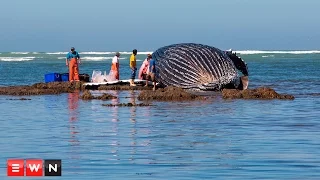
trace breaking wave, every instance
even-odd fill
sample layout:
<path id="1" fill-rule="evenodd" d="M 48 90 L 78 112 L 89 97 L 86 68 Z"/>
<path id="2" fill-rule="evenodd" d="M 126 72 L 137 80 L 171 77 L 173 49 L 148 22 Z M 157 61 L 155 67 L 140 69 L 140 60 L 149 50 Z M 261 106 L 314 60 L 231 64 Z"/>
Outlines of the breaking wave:
<path id="1" fill-rule="evenodd" d="M 263 55 L 262 58 L 273 57 L 275 56 L 273 55 Z"/>
<path id="2" fill-rule="evenodd" d="M 35 57 L 0 57 L 0 61 L 30 61 L 35 59 Z"/>
<path id="3" fill-rule="evenodd" d="M 100 61 L 105 60 L 112 59 L 112 57 L 81 57 L 81 60 L 85 60 Z"/>
<path id="4" fill-rule="evenodd" d="M 239 54 L 244 54 L 248 55 L 253 54 L 320 54 L 320 50 L 316 50 L 300 51 L 268 51 L 252 50 L 245 50 L 241 51 L 234 51 Z"/>
<path id="5" fill-rule="evenodd" d="M 117 52 L 82 52 L 78 51 L 81 57 L 81 55 L 108 55 L 110 54 L 113 55 Z M 66 54 L 69 52 L 48 52 L 44 54 L 53 55 L 57 55 Z M 140 53 L 140 55 L 147 54 L 152 54 L 152 52 L 138 52 L 138 56 Z M 121 54 L 127 55 L 132 54 L 132 52 L 118 52 Z"/>
<path id="6" fill-rule="evenodd" d="M 115 52 L 79 52 L 80 54 L 93 55 L 103 55 L 108 54 L 112 54 Z"/>
<path id="7" fill-rule="evenodd" d="M 249 55 L 254 54 L 320 54 L 320 50 L 286 50 L 288 51 L 282 50 L 237 50 L 239 51 L 235 50 L 233 51 L 239 54 Z M 64 55 L 68 53 L 69 52 L 5 52 L 7 53 L 2 52 L 1 54 L 8 54 L 6 53 L 13 54 L 21 55 L 32 54 L 38 54 L 57 55 Z M 86 51 L 82 52 L 78 51 L 80 55 L 112 55 L 112 56 L 117 52 L 111 51 L 110 52 Z M 138 55 L 143 55 L 150 54 L 154 53 L 151 51 L 147 51 L 139 52 L 138 50 Z M 127 55 L 131 55 L 132 53 L 133 52 L 124 51 L 120 51 L 119 50 L 120 54 Z"/>
<path id="8" fill-rule="evenodd" d="M 117 52 L 79 52 L 79 54 L 84 54 L 97 55 L 110 54 L 114 54 Z M 121 54 L 127 55 L 132 54 L 132 52 L 118 52 Z M 136 54 L 152 54 L 152 52 L 139 52 Z"/>
<path id="9" fill-rule="evenodd" d="M 31 52 L 11 52 L 11 54 L 29 54 Z"/>
<path id="10" fill-rule="evenodd" d="M 48 52 L 44 54 L 53 55 L 66 54 L 69 52 Z"/>
<path id="11" fill-rule="evenodd" d="M 87 56 L 89 57 L 81 57 L 81 60 L 91 61 L 89 60 L 94 61 L 99 61 L 106 60 L 110 60 L 114 57 L 93 57 Z M 59 57 L 56 59 L 66 59 L 66 57 Z M 127 59 L 125 58 L 118 58 L 121 59 Z"/>

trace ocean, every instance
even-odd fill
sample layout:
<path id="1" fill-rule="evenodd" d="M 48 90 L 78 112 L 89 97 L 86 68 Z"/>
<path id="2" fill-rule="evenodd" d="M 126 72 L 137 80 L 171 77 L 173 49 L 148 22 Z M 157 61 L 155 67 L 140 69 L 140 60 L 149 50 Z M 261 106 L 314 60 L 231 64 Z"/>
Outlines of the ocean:
<path id="1" fill-rule="evenodd" d="M 320 179 L 320 79 L 320 51 L 249 51 L 237 51 L 237 54 L 247 62 L 249 70 L 249 89 L 264 86 L 270 87 L 281 93 L 291 94 L 295 96 L 295 100 L 225 100 L 220 96 L 208 100 L 188 102 L 151 102 L 155 106 L 145 107 L 106 107 L 101 104 L 125 102 L 139 102 L 136 98 L 140 91 L 97 91 L 92 93 L 97 94 L 107 92 L 120 97 L 119 99 L 107 101 L 94 100 L 84 101 L 78 98 L 79 92 L 57 95 L 23 96 L 32 99 L 27 101 L 11 100 L 18 97 L 0 95 L 0 107 L 2 112 L 0 118 L 0 179 L 15 179 L 7 177 L 6 161 L 11 158 L 28 159 L 62 159 L 62 178 L 46 177 L 42 179 L 155 179 L 231 179 L 235 180 L 252 179 Z M 0 86 L 29 85 L 44 81 L 44 74 L 53 72 L 66 73 L 68 69 L 65 64 L 66 52 L 0 52 Z M 93 70 L 97 70 L 109 72 L 114 52 L 79 52 L 82 59 L 80 73 L 92 74 Z M 120 63 L 120 79 L 130 79 L 129 60 L 130 52 L 121 52 Z M 150 52 L 138 52 L 138 68 Z M 36 179 L 26 177 L 22 179 Z"/>

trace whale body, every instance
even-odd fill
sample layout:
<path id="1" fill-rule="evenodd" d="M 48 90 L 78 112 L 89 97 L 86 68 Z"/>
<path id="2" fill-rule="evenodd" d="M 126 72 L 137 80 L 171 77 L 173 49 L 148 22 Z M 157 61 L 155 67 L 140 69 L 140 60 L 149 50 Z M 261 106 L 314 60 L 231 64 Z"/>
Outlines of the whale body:
<path id="1" fill-rule="evenodd" d="M 201 90 L 220 90 L 229 86 L 241 89 L 246 89 L 248 85 L 248 73 L 247 64 L 242 59 L 232 52 L 224 51 L 217 48 L 202 44 L 188 43 L 181 43 L 162 47 L 153 52 L 152 57 L 155 61 L 156 65 L 156 81 L 163 86 L 173 86 L 186 89 Z M 238 70 L 242 72 L 243 76 L 239 77 Z"/>

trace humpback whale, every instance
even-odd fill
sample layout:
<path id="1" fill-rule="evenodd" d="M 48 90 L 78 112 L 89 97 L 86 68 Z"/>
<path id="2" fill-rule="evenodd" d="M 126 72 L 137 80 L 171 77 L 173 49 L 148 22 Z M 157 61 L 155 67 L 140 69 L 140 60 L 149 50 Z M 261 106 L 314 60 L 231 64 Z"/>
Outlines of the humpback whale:
<path id="1" fill-rule="evenodd" d="M 153 52 L 152 55 L 156 62 L 156 81 L 162 86 L 173 86 L 185 89 L 200 90 L 220 90 L 224 88 L 230 88 L 247 89 L 248 85 L 248 71 L 247 64 L 239 57 L 231 51 L 223 51 L 217 48 L 206 45 L 193 43 L 182 43 L 178 44 L 174 44 L 162 47 Z M 241 78 L 238 71 L 240 71 L 243 75 Z"/>

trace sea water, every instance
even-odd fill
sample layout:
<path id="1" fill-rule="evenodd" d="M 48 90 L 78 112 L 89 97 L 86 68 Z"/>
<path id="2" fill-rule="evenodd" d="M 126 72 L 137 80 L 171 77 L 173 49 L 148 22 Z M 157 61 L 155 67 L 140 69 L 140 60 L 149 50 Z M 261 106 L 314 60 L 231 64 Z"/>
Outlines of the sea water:
<path id="1" fill-rule="evenodd" d="M 155 106 L 141 107 L 106 107 L 101 104 L 128 102 L 139 102 L 136 98 L 140 91 L 112 91 L 92 92 L 97 94 L 105 92 L 118 96 L 118 99 L 107 101 L 94 100 L 84 101 L 79 99 L 79 92 L 57 95 L 21 96 L 32 100 L 11 100 L 22 97 L 0 96 L 1 113 L 0 118 L 0 179 L 9 179 L 6 174 L 6 161 L 11 158 L 62 159 L 62 177 L 58 178 L 47 177 L 43 179 L 205 179 L 320 179 L 320 80 L 320 51 L 242 51 L 236 53 L 248 63 L 249 73 L 249 89 L 264 86 L 270 87 L 281 93 L 287 93 L 295 96 L 295 100 L 225 100 L 219 95 L 204 101 L 184 102 L 151 102 Z M 65 52 L 1 52 L 0 57 L 0 86 L 29 85 L 44 81 L 44 74 L 53 72 L 65 73 L 69 70 L 65 64 Z M 93 70 L 110 71 L 113 52 L 79 52 L 82 59 L 80 73 L 92 74 Z M 130 79 L 129 59 L 130 53 L 121 52 L 120 61 L 120 79 Z M 137 54 L 138 68 L 148 52 Z"/>

